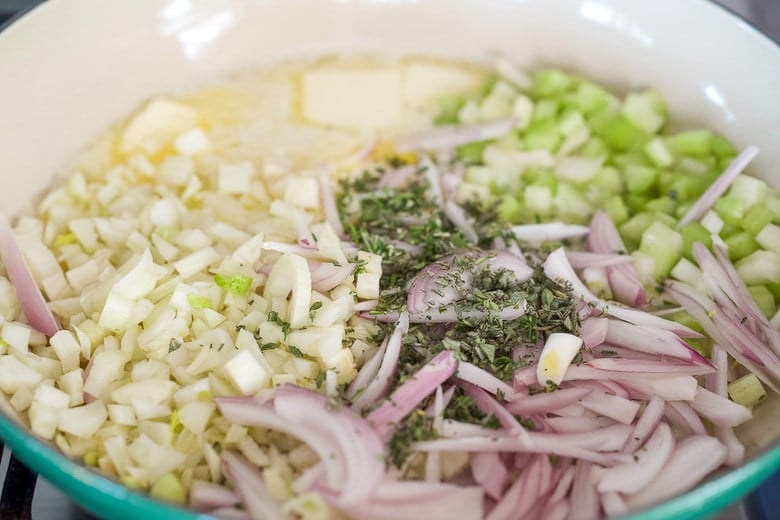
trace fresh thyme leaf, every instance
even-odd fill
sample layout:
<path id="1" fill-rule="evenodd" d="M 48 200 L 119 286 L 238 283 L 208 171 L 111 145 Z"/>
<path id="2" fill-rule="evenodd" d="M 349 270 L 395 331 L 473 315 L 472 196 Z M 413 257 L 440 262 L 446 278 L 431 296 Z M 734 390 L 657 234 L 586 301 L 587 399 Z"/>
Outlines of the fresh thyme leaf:
<path id="1" fill-rule="evenodd" d="M 396 429 L 389 442 L 389 459 L 392 464 L 399 468 L 401 468 L 411 452 L 410 447 L 413 442 L 435 439 L 437 435 L 433 427 L 433 417 L 426 414 L 424 410 L 418 409 L 410 414 Z"/>
<path id="2" fill-rule="evenodd" d="M 169 343 L 169 347 L 168 352 L 170 353 L 175 351 L 179 349 L 182 345 L 180 341 L 175 338 L 171 338 L 170 342 Z"/>

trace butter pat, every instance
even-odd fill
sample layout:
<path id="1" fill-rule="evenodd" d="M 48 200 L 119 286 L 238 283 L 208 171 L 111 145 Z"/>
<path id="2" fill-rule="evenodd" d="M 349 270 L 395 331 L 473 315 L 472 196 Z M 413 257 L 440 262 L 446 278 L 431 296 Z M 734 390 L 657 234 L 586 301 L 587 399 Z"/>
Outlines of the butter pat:
<path id="1" fill-rule="evenodd" d="M 157 98 L 148 103 L 142 111 L 132 119 L 125 129 L 120 142 L 120 149 L 123 153 L 142 152 L 152 155 L 167 145 L 177 136 L 197 126 L 200 118 L 196 110 L 183 104 L 164 98 Z"/>
<path id="2" fill-rule="evenodd" d="M 422 62 L 418 63 L 413 62 L 406 66 L 403 93 L 403 98 L 408 106 L 417 107 L 427 104 L 447 94 L 453 94 L 478 89 L 484 79 L 476 72 L 464 68 L 440 64 Z"/>
<path id="3" fill-rule="evenodd" d="M 302 110 L 305 118 L 319 124 L 351 128 L 371 128 L 376 129 L 392 127 L 400 123 L 402 116 L 402 69 L 398 67 L 376 67 L 348 68 L 335 65 L 321 67 L 302 75 Z"/>

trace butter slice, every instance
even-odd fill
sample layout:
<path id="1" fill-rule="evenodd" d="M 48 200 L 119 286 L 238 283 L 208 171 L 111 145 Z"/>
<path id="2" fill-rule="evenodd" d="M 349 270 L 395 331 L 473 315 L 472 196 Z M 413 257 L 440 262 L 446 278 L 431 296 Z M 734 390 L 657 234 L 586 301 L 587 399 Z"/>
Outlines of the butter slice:
<path id="1" fill-rule="evenodd" d="M 415 108 L 425 105 L 447 94 L 453 94 L 478 89 L 484 80 L 484 76 L 466 68 L 440 64 L 421 62 L 411 62 L 406 68 L 403 96 L 408 106 Z"/>
<path id="2" fill-rule="evenodd" d="M 125 129 L 121 139 L 120 151 L 124 153 L 143 152 L 152 155 L 167 145 L 177 136 L 196 127 L 200 119 L 198 111 L 186 105 L 164 98 L 158 98 L 149 102 L 129 123 Z"/>

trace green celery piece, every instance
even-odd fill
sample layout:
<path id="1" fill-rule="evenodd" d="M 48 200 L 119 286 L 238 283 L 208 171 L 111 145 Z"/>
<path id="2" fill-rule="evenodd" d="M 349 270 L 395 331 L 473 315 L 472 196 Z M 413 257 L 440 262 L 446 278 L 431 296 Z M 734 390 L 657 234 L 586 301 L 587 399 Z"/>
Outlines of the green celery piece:
<path id="1" fill-rule="evenodd" d="M 625 168 L 630 165 L 652 166 L 645 154 L 641 152 L 634 152 L 631 151 L 614 155 L 613 161 L 618 168 Z"/>
<path id="2" fill-rule="evenodd" d="M 773 293 L 765 286 L 758 285 L 760 286 L 751 286 L 747 288 L 759 309 L 767 318 L 771 318 L 777 310 Z"/>
<path id="3" fill-rule="evenodd" d="M 467 97 L 461 94 L 451 94 L 440 97 L 438 101 L 439 105 L 439 112 L 434 120 L 434 124 L 439 125 L 457 124 L 459 122 L 458 117 L 459 112 L 467 100 Z"/>
<path id="4" fill-rule="evenodd" d="M 682 256 L 684 241 L 682 235 L 662 222 L 655 220 L 642 234 L 639 250 L 644 253 L 653 257 L 655 261 L 655 275 L 657 279 L 665 278 Z"/>
<path id="5" fill-rule="evenodd" d="M 562 217 L 565 222 L 574 223 L 586 223 L 593 212 L 593 209 L 580 192 L 568 183 L 561 181 L 558 185 L 558 191 L 555 200 L 556 209 L 558 214 Z"/>
<path id="6" fill-rule="evenodd" d="M 597 134 L 611 147 L 617 150 L 627 150 L 646 139 L 643 133 L 622 116 L 618 116 L 608 120 Z"/>
<path id="7" fill-rule="evenodd" d="M 549 97 L 563 94 L 570 90 L 575 84 L 574 79 L 566 73 L 559 70 L 552 69 L 539 71 L 532 79 L 531 95 L 538 97 Z"/>
<path id="8" fill-rule="evenodd" d="M 649 213 L 637 213 L 619 227 L 619 231 L 621 235 L 626 241 L 635 246 L 639 244 L 643 233 L 655 220 L 653 214 Z"/>
<path id="9" fill-rule="evenodd" d="M 733 262 L 737 261 L 751 254 L 759 249 L 759 246 L 751 235 L 745 232 L 740 232 L 732 235 L 725 239 L 725 242 L 728 247 L 728 252 L 730 260 Z"/>
<path id="10" fill-rule="evenodd" d="M 619 194 L 623 192 L 624 188 L 624 180 L 622 175 L 615 167 L 604 167 L 590 180 L 590 184 L 597 187 L 606 194 Z"/>
<path id="11" fill-rule="evenodd" d="M 668 167 L 674 162 L 674 156 L 671 151 L 662 138 L 656 137 L 651 140 L 644 146 L 643 150 L 647 156 L 655 166 L 663 168 Z"/>
<path id="12" fill-rule="evenodd" d="M 693 206 L 693 202 L 682 202 L 678 204 L 675 210 L 674 216 L 678 219 L 680 219 L 688 213 L 689 209 Z"/>
<path id="13" fill-rule="evenodd" d="M 547 187 L 550 191 L 552 196 L 556 196 L 558 189 L 558 180 L 554 171 L 548 168 L 544 168 L 538 172 L 534 180 L 529 183 L 534 186 Z"/>
<path id="14" fill-rule="evenodd" d="M 763 227 L 772 222 L 773 216 L 772 211 L 762 204 L 756 204 L 749 209 L 740 222 L 740 227 L 753 236 L 757 235 Z"/>
<path id="15" fill-rule="evenodd" d="M 522 218 L 524 210 L 522 203 L 515 197 L 510 195 L 506 195 L 502 197 L 500 202 L 497 207 L 497 212 L 500 220 L 514 224 L 520 222 Z"/>
<path id="16" fill-rule="evenodd" d="M 607 156 L 611 153 L 609 149 L 602 139 L 595 137 L 590 137 L 585 143 L 580 150 L 580 154 L 587 157 L 598 157 Z"/>
<path id="17" fill-rule="evenodd" d="M 607 91 L 601 87 L 587 81 L 582 81 L 574 92 L 566 94 L 563 99 L 566 104 L 579 110 L 586 114 L 590 114 L 605 109 L 609 105 L 608 97 L 609 95 Z"/>
<path id="18" fill-rule="evenodd" d="M 739 198 L 730 196 L 723 196 L 715 203 L 715 210 L 724 222 L 737 226 L 745 214 L 745 205 L 743 200 Z"/>
<path id="19" fill-rule="evenodd" d="M 490 142 L 490 140 L 484 140 L 482 141 L 476 141 L 462 145 L 456 148 L 456 156 L 462 161 L 467 164 L 481 164 L 483 160 L 483 151 Z"/>
<path id="20" fill-rule="evenodd" d="M 554 119 L 549 118 L 541 121 L 533 121 L 525 131 L 523 139 L 524 147 L 529 150 L 545 149 L 553 152 L 559 145 L 561 140 L 556 123 Z"/>
<path id="21" fill-rule="evenodd" d="M 746 175 L 739 175 L 733 182 L 730 187 L 727 195 L 744 200 L 746 210 L 752 207 L 756 204 L 760 204 L 764 202 L 768 196 L 769 188 L 766 182 L 760 179 Z"/>
<path id="22" fill-rule="evenodd" d="M 545 99 L 536 103 L 534 109 L 532 117 L 532 121 L 542 121 L 549 118 L 555 118 L 558 113 L 559 108 L 559 104 L 557 100 L 549 99 Z"/>
<path id="23" fill-rule="evenodd" d="M 638 213 L 643 211 L 647 205 L 652 199 L 646 195 L 630 193 L 625 196 L 625 200 L 630 212 L 634 213 Z"/>
<path id="24" fill-rule="evenodd" d="M 613 196 L 603 202 L 602 207 L 608 214 L 616 226 L 619 226 L 628 220 L 629 216 L 628 209 L 625 204 L 622 197 L 618 196 Z"/>
<path id="25" fill-rule="evenodd" d="M 712 166 L 718 173 L 722 173 L 729 167 L 736 157 L 737 156 L 727 156 L 716 160 L 712 160 Z"/>
<path id="26" fill-rule="evenodd" d="M 670 198 L 669 196 L 652 199 L 645 204 L 644 209 L 650 212 L 659 212 L 664 213 L 670 215 L 674 215 L 675 210 L 676 206 L 676 202 Z"/>
<path id="27" fill-rule="evenodd" d="M 711 142 L 713 135 L 710 130 L 690 130 L 675 134 L 667 138 L 667 144 L 671 150 L 680 155 L 685 155 L 697 157 L 701 157 L 708 156 L 711 152 Z"/>
<path id="28" fill-rule="evenodd" d="M 734 145 L 729 140 L 722 136 L 717 134 L 713 134 L 710 143 L 711 148 L 713 153 L 720 158 L 734 158 L 738 153 L 738 151 Z"/>
<path id="29" fill-rule="evenodd" d="M 780 301 L 780 283 L 770 283 L 765 285 L 765 286 L 772 294 L 775 300 L 776 301 Z"/>
<path id="30" fill-rule="evenodd" d="M 703 328 L 699 322 L 692 317 L 689 313 L 683 310 L 681 310 L 668 314 L 664 315 L 664 318 L 679 323 L 692 329 L 698 332 L 704 333 Z"/>
<path id="31" fill-rule="evenodd" d="M 755 374 L 750 373 L 728 384 L 727 391 L 732 400 L 736 403 L 751 408 L 763 401 L 767 396 L 766 392 L 761 382 Z"/>
<path id="32" fill-rule="evenodd" d="M 665 123 L 666 115 L 659 104 L 660 97 L 648 95 L 648 91 L 641 93 L 630 93 L 625 99 L 621 108 L 621 113 L 627 121 L 645 135 L 652 135 L 657 133 Z"/>
<path id="33" fill-rule="evenodd" d="M 694 201 L 706 190 L 708 183 L 699 177 L 681 174 L 677 174 L 677 178 L 672 183 L 666 193 L 669 197 L 682 202 Z"/>
<path id="34" fill-rule="evenodd" d="M 710 248 L 712 244 L 712 240 L 711 233 L 698 222 L 692 222 L 682 227 L 679 231 L 683 238 L 683 255 L 690 260 L 694 260 L 692 252 L 692 247 L 694 243 L 699 242 Z"/>
<path id="35" fill-rule="evenodd" d="M 668 116 L 668 108 L 664 99 L 662 95 L 657 90 L 649 89 L 642 92 L 642 94 L 647 100 L 652 109 L 657 113 L 666 119 Z"/>
<path id="36" fill-rule="evenodd" d="M 773 213 L 772 223 L 780 224 L 780 197 L 774 196 L 768 196 L 764 204 L 765 207 Z"/>
<path id="37" fill-rule="evenodd" d="M 639 165 L 627 165 L 624 169 L 625 180 L 627 191 L 634 194 L 644 194 L 650 192 L 655 185 L 658 178 L 658 170 L 651 167 Z"/>
<path id="38" fill-rule="evenodd" d="M 528 213 L 541 217 L 548 216 L 553 209 L 553 191 L 549 186 L 543 185 L 531 185 L 525 187 L 523 198 L 523 205 Z"/>

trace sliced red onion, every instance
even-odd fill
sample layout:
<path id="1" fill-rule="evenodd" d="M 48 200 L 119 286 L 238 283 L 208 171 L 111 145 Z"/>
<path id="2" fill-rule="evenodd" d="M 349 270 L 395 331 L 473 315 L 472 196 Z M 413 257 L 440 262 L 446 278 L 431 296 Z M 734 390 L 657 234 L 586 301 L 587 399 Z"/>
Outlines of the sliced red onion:
<path id="1" fill-rule="evenodd" d="M 606 337 L 607 342 L 647 353 L 671 356 L 696 364 L 712 368 L 711 363 L 707 360 L 675 334 L 667 330 L 658 329 L 648 326 L 635 325 L 617 320 L 609 320 Z"/>
<path id="2" fill-rule="evenodd" d="M 759 153 L 759 149 L 754 146 L 749 146 L 738 155 L 727 168 L 718 178 L 699 198 L 683 217 L 679 221 L 677 227 L 679 229 L 689 223 L 699 219 L 711 208 L 737 177 Z"/>
<path id="3" fill-rule="evenodd" d="M 570 499 L 570 513 L 567 518 L 570 520 L 590 520 L 600 517 L 600 503 L 598 494 L 592 480 L 591 474 L 593 466 L 590 462 L 581 460 L 577 462 L 574 477 Z"/>
<path id="4" fill-rule="evenodd" d="M 687 375 L 639 378 L 636 374 L 626 373 L 609 372 L 612 374 L 619 374 L 627 376 L 626 379 L 620 380 L 621 384 L 629 389 L 638 391 L 644 398 L 648 399 L 653 395 L 657 395 L 667 401 L 688 401 L 694 398 L 698 383 L 695 377 Z"/>
<path id="5" fill-rule="evenodd" d="M 221 520 L 251 520 L 250 514 L 243 510 L 238 509 L 234 507 L 223 507 L 221 508 L 213 509 L 207 513 L 212 517 L 217 518 Z"/>
<path id="6" fill-rule="evenodd" d="M 421 368 L 418 372 L 400 386 L 377 408 L 368 415 L 367 419 L 381 438 L 387 439 L 392 432 L 394 426 L 400 423 L 402 419 L 417 407 L 419 403 L 434 391 L 440 385 L 455 373 L 458 365 L 452 352 L 445 350 L 438 354 Z"/>
<path id="7" fill-rule="evenodd" d="M 580 404 L 586 408 L 603 416 L 608 417 L 625 424 L 631 424 L 639 410 L 640 406 L 639 402 L 630 400 L 603 392 L 594 391 L 581 399 Z"/>
<path id="8" fill-rule="evenodd" d="M 443 420 L 443 412 L 445 407 L 444 396 L 441 384 L 436 389 L 433 403 L 425 413 L 433 418 L 433 428 L 434 432 L 440 432 Z M 425 482 L 441 482 L 441 453 L 429 453 L 426 458 L 425 465 Z"/>
<path id="9" fill-rule="evenodd" d="M 499 435 L 504 437 L 506 433 L 493 429 L 470 423 L 452 420 L 450 419 L 444 419 L 438 432 L 442 438 L 484 437 Z"/>
<path id="10" fill-rule="evenodd" d="M 539 499 L 545 495 L 552 487 L 552 468 L 547 456 L 537 456 L 515 481 L 485 519 L 488 520 L 511 520 L 522 517 L 532 509 Z"/>
<path id="11" fill-rule="evenodd" d="M 656 428 L 664 414 L 665 404 L 664 400 L 654 394 L 647 403 L 643 412 L 638 421 L 623 450 L 624 453 L 633 453 L 642 446 Z"/>
<path id="12" fill-rule="evenodd" d="M 518 396 L 506 403 L 506 408 L 510 413 L 524 417 L 551 412 L 578 402 L 592 391 L 590 388 L 564 388 L 549 392 L 540 393 L 528 396 Z"/>
<path id="13" fill-rule="evenodd" d="M 608 267 L 607 272 L 612 292 L 617 300 L 631 306 L 642 306 L 648 303 L 647 295 L 641 280 L 634 266 L 630 262 Z M 595 253 L 609 254 L 626 253 L 626 248 L 610 216 L 603 210 L 597 210 L 591 221 L 588 242 L 589 249 Z"/>
<path id="14" fill-rule="evenodd" d="M 423 252 L 423 248 L 420 246 L 412 244 L 402 241 L 398 240 L 386 239 L 385 242 L 389 245 L 396 249 L 404 251 L 413 255 L 418 255 Z"/>
<path id="15" fill-rule="evenodd" d="M 432 451 L 501 452 L 513 452 L 550 454 L 587 460 L 601 465 L 608 466 L 620 461 L 628 460 L 625 456 L 611 453 L 601 453 L 565 442 L 563 435 L 569 436 L 578 434 L 542 434 L 534 432 L 528 432 L 531 439 L 530 443 L 517 437 L 509 437 L 496 435 L 494 430 L 492 435 L 482 437 L 472 436 L 448 439 L 448 438 L 417 442 L 411 445 L 414 451 L 428 452 Z M 593 439 L 583 439 L 579 442 L 594 444 Z M 620 444 L 620 438 L 606 445 Z M 612 436 L 618 433 L 607 432 Z M 599 439 L 606 444 L 604 439 Z M 622 438 L 623 444 L 626 438 Z"/>
<path id="16" fill-rule="evenodd" d="M 441 184 L 441 175 L 438 167 L 431 159 L 428 155 L 422 155 L 419 165 L 423 170 L 422 172 L 428 181 L 428 191 L 431 198 L 440 208 L 444 208 L 444 201 L 443 190 Z"/>
<path id="17" fill-rule="evenodd" d="M 495 254 L 489 257 L 488 264 L 493 272 L 502 269 L 510 270 L 515 276 L 515 283 L 522 283 L 530 279 L 533 274 L 533 269 L 526 262 L 522 255 L 508 249 L 493 253 Z"/>
<path id="18" fill-rule="evenodd" d="M 561 474 L 553 491 L 549 499 L 552 503 L 568 496 L 574 477 L 576 469 L 575 465 L 570 464 Z"/>
<path id="19" fill-rule="evenodd" d="M 448 200 L 444 205 L 444 213 L 451 222 L 461 233 L 466 240 L 472 244 L 477 244 L 479 241 L 479 237 L 473 225 L 469 222 L 464 209 L 452 200 Z"/>
<path id="20" fill-rule="evenodd" d="M 665 415 L 667 419 L 679 429 L 687 433 L 701 435 L 707 435 L 707 430 L 699 416 L 687 402 L 683 401 L 668 401 L 665 405 Z"/>
<path id="21" fill-rule="evenodd" d="M 310 258 L 318 258 L 319 256 L 316 250 L 308 246 L 305 247 L 301 245 L 270 241 L 265 241 L 262 245 L 262 249 L 282 253 L 291 253 Z"/>
<path id="22" fill-rule="evenodd" d="M 346 397 L 350 399 L 354 399 L 358 392 L 363 390 L 369 386 L 375 379 L 386 353 L 388 342 L 391 336 L 386 336 L 379 348 L 374 353 L 363 365 L 360 369 L 357 374 L 348 387 L 345 393 Z"/>
<path id="23" fill-rule="evenodd" d="M 616 304 L 609 304 L 592 294 L 577 276 L 567 259 L 565 249 L 559 248 L 549 255 L 543 264 L 544 271 L 547 277 L 554 281 L 561 280 L 570 284 L 574 295 L 597 309 L 610 315 L 633 324 L 659 328 L 673 332 L 682 337 L 702 337 L 699 333 L 689 328 L 679 324 L 639 310 L 622 307 Z"/>
<path id="24" fill-rule="evenodd" d="M 355 264 L 351 263 L 347 263 L 342 265 L 336 265 L 331 262 L 318 262 L 310 260 L 308 263 L 311 277 L 312 288 L 320 292 L 326 292 L 331 290 L 339 285 L 351 275 L 355 269 Z"/>
<path id="25" fill-rule="evenodd" d="M 442 126 L 419 133 L 410 135 L 396 142 L 396 149 L 402 152 L 422 149 L 427 150 L 445 150 L 452 149 L 467 143 L 498 138 L 504 135 L 513 129 L 517 122 L 513 117 L 474 125 Z"/>
<path id="26" fill-rule="evenodd" d="M 505 406 L 497 401 L 481 388 L 463 381 L 460 385 L 464 391 L 464 393 L 474 399 L 477 405 L 484 414 L 493 414 L 499 421 L 504 429 L 512 434 L 525 437 L 527 433 Z"/>
<path id="27" fill-rule="evenodd" d="M 721 271 L 729 282 L 723 284 L 723 279 L 719 277 L 720 284 L 719 288 L 724 291 L 738 308 L 742 311 L 747 311 L 753 319 L 762 325 L 767 326 L 768 322 L 765 316 L 758 308 L 757 304 L 750 294 L 746 286 L 738 274 L 734 266 L 731 262 L 726 251 L 721 247 L 714 247 L 714 249 L 717 263 Z M 696 258 L 703 257 L 710 252 L 700 243 L 694 243 L 693 248 L 694 254 Z M 701 269 L 708 272 L 711 270 L 706 268 L 699 262 Z"/>
<path id="28" fill-rule="evenodd" d="M 587 235 L 590 230 L 587 226 L 565 224 L 560 222 L 538 224 L 518 225 L 511 228 L 513 234 L 518 240 L 533 243 L 539 243 L 547 241 L 557 241 L 567 239 L 578 238 Z"/>
<path id="29" fill-rule="evenodd" d="M 745 455 L 745 447 L 735 433 L 733 428 L 723 427 L 717 427 L 715 430 L 719 440 L 723 443 L 726 448 L 727 452 L 725 464 L 729 466 L 735 466 L 740 464 L 744 461 Z"/>
<path id="30" fill-rule="evenodd" d="M 603 471 L 597 486 L 598 492 L 619 492 L 628 494 L 637 492 L 648 484 L 658 475 L 674 449 L 674 435 L 667 424 L 662 423 L 657 426 L 655 431 L 640 450 L 635 452 L 634 459 L 628 462 L 610 467 Z"/>
<path id="31" fill-rule="evenodd" d="M 749 408 L 734 402 L 725 397 L 719 395 L 703 388 L 698 387 L 695 398 L 691 405 L 694 410 L 714 424 L 721 427 L 736 427 L 752 418 L 752 413 Z"/>
<path id="32" fill-rule="evenodd" d="M 343 238 L 345 235 L 344 229 L 339 216 L 336 200 L 331 183 L 329 168 L 325 165 L 320 171 L 318 178 L 319 182 L 323 208 L 327 221 L 338 236 Z"/>
<path id="33" fill-rule="evenodd" d="M 189 506 L 194 509 L 204 511 L 225 507 L 231 507 L 240 502 L 239 497 L 232 491 L 223 486 L 214 483 L 196 479 L 192 481 L 189 496 Z"/>
<path id="34" fill-rule="evenodd" d="M 500 392 L 505 399 L 511 400 L 514 395 L 514 389 L 510 386 L 483 369 L 467 362 L 461 362 L 457 371 L 457 378 L 485 390 L 491 394 L 496 395 Z"/>
<path id="35" fill-rule="evenodd" d="M 32 327 L 47 336 L 52 336 L 61 329 L 60 325 L 47 304 L 18 245 L 9 222 L 4 213 L 0 212 L 0 255 L 9 278 L 14 287 L 22 311 Z"/>
<path id="36" fill-rule="evenodd" d="M 606 340 L 609 321 L 605 318 L 597 318 L 591 317 L 582 321 L 579 335 L 583 342 L 584 347 L 588 348 L 592 348 L 602 344 Z"/>
<path id="37" fill-rule="evenodd" d="M 620 494 L 615 492 L 601 493 L 601 505 L 604 512 L 608 517 L 622 517 L 628 514 L 629 510 L 628 507 Z"/>
<path id="38" fill-rule="evenodd" d="M 581 417 L 549 417 L 545 418 L 545 422 L 557 433 L 579 433 L 590 432 L 610 426 L 616 423 L 612 419 L 604 417 L 594 417 L 585 416 Z"/>
<path id="39" fill-rule="evenodd" d="M 417 165 L 406 165 L 393 169 L 389 169 L 382 175 L 377 184 L 377 189 L 391 189 L 400 187 L 406 183 L 407 179 L 417 171 Z"/>
<path id="40" fill-rule="evenodd" d="M 637 509 L 660 501 L 684 492 L 693 487 L 712 471 L 721 465 L 725 461 L 726 450 L 722 443 L 713 437 L 698 435 L 681 440 L 657 477 L 637 493 L 627 496 L 626 502 L 630 508 Z"/>
<path id="41" fill-rule="evenodd" d="M 420 270 L 409 282 L 407 301 L 407 308 L 410 313 L 415 314 L 422 313 L 433 307 L 437 308 L 451 303 L 463 297 L 462 293 L 448 281 L 443 279 L 452 269 L 457 256 L 450 255 L 436 261 Z M 464 285 L 470 284 L 471 273 L 463 272 Z"/>
<path id="42" fill-rule="evenodd" d="M 566 256 L 573 268 L 578 269 L 582 269 L 592 267 L 598 268 L 615 266 L 623 264 L 631 264 L 633 258 L 628 254 L 603 253 L 580 251 L 570 251 L 566 250 Z"/>
<path id="43" fill-rule="evenodd" d="M 251 518 L 258 519 L 272 518 L 277 519 L 289 518 L 282 510 L 280 505 L 272 498 L 268 492 L 263 478 L 258 469 L 242 456 L 231 451 L 227 450 L 222 452 L 221 459 L 225 475 Z"/>
<path id="44" fill-rule="evenodd" d="M 503 496 L 507 481 L 508 473 L 507 469 L 502 462 L 497 452 L 484 452 L 473 454 L 470 459 L 470 464 L 472 476 L 475 482 L 484 488 L 486 494 L 495 500 L 499 500 Z M 429 456 L 434 455 L 431 452 Z"/>
<path id="45" fill-rule="evenodd" d="M 614 358 L 599 358 L 590 360 L 586 363 L 588 366 L 602 370 L 624 372 L 632 372 L 640 374 L 645 374 L 650 373 L 668 375 L 692 375 L 694 376 L 708 374 L 714 372 L 714 369 L 705 365 L 696 365 L 690 364 L 672 363 L 665 361 L 656 361 Z"/>
<path id="46" fill-rule="evenodd" d="M 455 515 L 458 519 L 469 520 L 479 520 L 483 518 L 483 490 L 475 485 L 467 487 L 443 483 L 430 483 L 418 481 L 399 481 L 395 482 L 383 482 L 369 501 L 347 507 L 340 508 L 352 518 L 379 520 L 404 520 L 412 518 L 423 518 L 427 520 L 451 520 Z M 322 494 L 327 501 L 334 501 L 329 494 Z"/>
<path id="47" fill-rule="evenodd" d="M 364 410 L 372 405 L 385 394 L 389 385 L 391 379 L 396 370 L 401 348 L 401 342 L 403 335 L 408 332 L 409 324 L 408 313 L 402 311 L 395 328 L 388 340 L 381 362 L 374 379 L 364 387 L 355 387 L 355 391 L 352 395 L 356 395 L 352 405 L 355 410 Z"/>
<path id="48" fill-rule="evenodd" d="M 378 306 L 378 300 L 366 300 L 357 303 L 353 305 L 353 311 L 358 312 L 363 312 L 372 310 Z"/>

